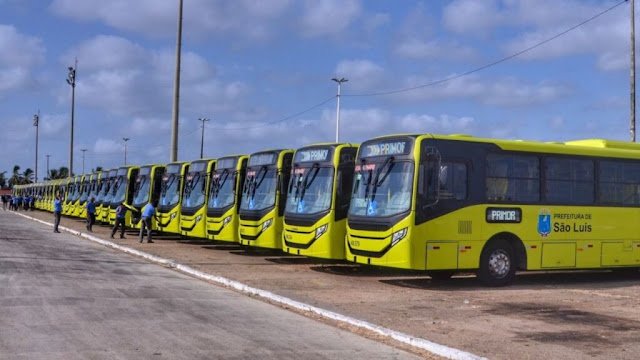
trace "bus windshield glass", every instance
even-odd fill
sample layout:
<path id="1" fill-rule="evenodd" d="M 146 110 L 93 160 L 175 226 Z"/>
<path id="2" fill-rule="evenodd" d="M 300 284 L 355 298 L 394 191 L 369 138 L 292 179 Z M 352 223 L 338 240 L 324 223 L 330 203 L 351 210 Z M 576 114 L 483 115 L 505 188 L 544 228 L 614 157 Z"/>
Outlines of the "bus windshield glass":
<path id="1" fill-rule="evenodd" d="M 235 192 L 234 185 L 236 181 L 236 174 L 234 169 L 219 169 L 221 170 L 216 170 L 212 177 L 211 187 L 209 197 L 208 205 L 209 209 L 221 209 L 233 205 L 235 202 Z"/>
<path id="2" fill-rule="evenodd" d="M 97 179 L 93 179 L 89 184 L 88 199 L 95 198 L 93 199 L 97 198 L 98 192 Z"/>
<path id="3" fill-rule="evenodd" d="M 187 176 L 184 189 L 184 194 L 182 206 L 185 208 L 197 208 L 201 207 L 204 203 L 206 195 L 206 179 L 207 175 L 206 172 L 199 172 L 195 173 L 189 173 Z"/>
<path id="4" fill-rule="evenodd" d="M 111 204 L 119 205 L 119 204 L 124 202 L 126 194 L 127 189 L 126 176 L 122 175 L 120 175 L 116 180 L 116 184 L 113 192 L 112 193 L 114 194 L 111 200 Z"/>
<path id="5" fill-rule="evenodd" d="M 394 161 L 394 157 L 389 157 L 373 162 L 365 162 L 356 166 L 356 173 L 354 179 L 352 196 L 349 213 L 354 216 L 385 217 L 399 214 L 408 211 L 411 205 L 412 189 L 414 166 L 412 162 L 406 161 Z"/>
<path id="6" fill-rule="evenodd" d="M 294 169 L 288 188 L 288 193 L 286 206 L 285 210 L 287 214 L 313 214 L 328 210 L 331 205 L 334 172 L 332 167 L 320 167 L 314 164 L 314 166 L 303 168 L 299 167 Z"/>
<path id="7" fill-rule="evenodd" d="M 169 173 L 163 177 L 161 193 L 160 202 L 160 207 L 171 207 L 175 205 L 179 202 L 180 196 L 179 192 L 181 179 L 179 174 L 175 173 Z"/>
<path id="8" fill-rule="evenodd" d="M 248 170 L 243 189 L 242 199 L 240 207 L 243 210 L 262 210 L 274 206 L 275 204 L 277 185 L 277 172 L 275 168 L 270 169 L 265 166 Z"/>
<path id="9" fill-rule="evenodd" d="M 81 203 L 83 203 L 87 201 L 89 195 L 90 189 L 89 183 L 86 181 L 82 183 L 81 188 L 81 194 L 79 198 Z"/>
<path id="10" fill-rule="evenodd" d="M 133 206 L 137 207 L 141 207 L 148 203 L 149 199 L 150 179 L 148 175 L 139 175 L 136 180 L 136 185 L 134 193 Z"/>

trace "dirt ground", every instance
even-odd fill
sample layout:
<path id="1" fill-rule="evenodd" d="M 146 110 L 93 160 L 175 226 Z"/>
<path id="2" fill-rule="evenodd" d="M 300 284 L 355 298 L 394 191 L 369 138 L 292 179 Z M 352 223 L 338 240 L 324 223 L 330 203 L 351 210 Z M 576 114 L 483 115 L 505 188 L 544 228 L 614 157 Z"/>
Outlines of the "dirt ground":
<path id="1" fill-rule="evenodd" d="M 424 273 L 373 268 L 336 261 L 327 261 L 287 255 L 278 251 L 245 251 L 235 244 L 181 238 L 177 236 L 155 236 L 155 244 L 139 244 L 135 233 L 129 232 L 125 241 L 117 238 L 114 242 L 174 260 L 205 272 L 218 275 L 303 302 L 492 359 L 640 359 L 640 272 L 583 271 L 575 272 L 519 273 L 514 285 L 503 288 L 488 288 L 481 285 L 472 274 L 457 276 L 446 282 L 434 282 Z M 76 219 L 64 218 L 61 224 L 84 232 L 84 222 Z M 105 226 L 94 226 L 94 234 L 107 240 L 110 229 Z M 27 214 L 51 222 L 54 217 L 49 213 L 34 211 Z"/>

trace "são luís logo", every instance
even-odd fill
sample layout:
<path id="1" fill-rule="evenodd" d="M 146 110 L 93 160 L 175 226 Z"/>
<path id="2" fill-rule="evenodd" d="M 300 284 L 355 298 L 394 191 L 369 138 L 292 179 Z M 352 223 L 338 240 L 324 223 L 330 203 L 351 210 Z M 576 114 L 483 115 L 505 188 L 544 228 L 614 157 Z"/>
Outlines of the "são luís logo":
<path id="1" fill-rule="evenodd" d="M 537 230 L 539 234 L 543 237 L 544 237 L 548 236 L 551 232 L 551 212 L 547 209 L 541 209 L 538 216 L 538 221 Z"/>

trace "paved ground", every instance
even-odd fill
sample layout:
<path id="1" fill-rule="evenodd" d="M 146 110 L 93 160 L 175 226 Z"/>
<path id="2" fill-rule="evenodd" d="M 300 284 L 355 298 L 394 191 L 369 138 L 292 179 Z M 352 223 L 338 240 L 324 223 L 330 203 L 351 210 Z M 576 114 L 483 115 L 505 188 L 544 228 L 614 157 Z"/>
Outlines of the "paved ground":
<path id="1" fill-rule="evenodd" d="M 411 359 L 416 357 L 400 350 L 315 321 L 268 304 L 111 250 L 65 233 L 53 234 L 51 228 L 5 212 L 0 213 L 0 359 L 310 359 Z"/>
<path id="2" fill-rule="evenodd" d="M 304 302 L 492 359 L 639 359 L 640 354 L 640 273 L 623 274 L 604 271 L 596 272 L 531 273 L 519 274 L 514 285 L 506 288 L 487 288 L 480 285 L 473 276 L 458 276 L 446 283 L 435 283 L 422 273 L 377 269 L 335 261 L 323 261 L 285 255 L 279 252 L 263 252 L 247 253 L 234 244 L 213 243 L 205 240 L 182 240 L 177 237 L 159 237 L 155 244 L 137 244 L 133 234 L 127 239 L 114 242 L 178 261 L 207 273 L 219 275 Z M 63 224 L 83 231 L 83 222 L 72 219 L 63 219 Z M 108 240 L 108 227 L 97 227 L 95 235 Z M 52 214 L 32 212 L 28 214 L 52 222 Z"/>

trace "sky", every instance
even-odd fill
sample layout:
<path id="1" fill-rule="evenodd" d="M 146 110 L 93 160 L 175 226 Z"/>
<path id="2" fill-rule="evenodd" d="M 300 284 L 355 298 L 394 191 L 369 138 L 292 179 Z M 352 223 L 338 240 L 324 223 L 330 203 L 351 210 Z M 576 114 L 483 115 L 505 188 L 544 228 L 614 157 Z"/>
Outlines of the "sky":
<path id="1" fill-rule="evenodd" d="M 400 0 L 184 0 L 178 160 L 192 161 L 200 156 L 201 118 L 211 119 L 205 125 L 204 155 L 211 158 L 276 148 L 296 148 L 314 143 L 335 141 L 337 83 L 330 79 L 345 77 L 340 96 L 340 141 L 359 143 L 371 137 L 397 133 L 469 134 L 473 136 L 546 141 L 564 141 L 588 138 L 629 139 L 630 97 L 630 8 L 627 2 L 542 45 L 533 47 L 616 5 L 621 0 Z M 0 170 L 10 173 L 14 165 L 35 169 L 35 130 L 32 119 L 40 111 L 38 168 L 40 180 L 46 171 L 46 155 L 50 155 L 50 169 L 68 166 L 72 88 L 66 83 L 69 68 L 77 58 L 75 98 L 74 173 L 82 173 L 84 151 L 85 173 L 96 167 L 111 168 L 124 165 L 124 137 L 129 138 L 126 157 L 129 164 L 168 163 L 170 154 L 178 0 L 0 0 L 0 154 Z"/>

